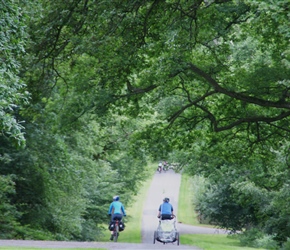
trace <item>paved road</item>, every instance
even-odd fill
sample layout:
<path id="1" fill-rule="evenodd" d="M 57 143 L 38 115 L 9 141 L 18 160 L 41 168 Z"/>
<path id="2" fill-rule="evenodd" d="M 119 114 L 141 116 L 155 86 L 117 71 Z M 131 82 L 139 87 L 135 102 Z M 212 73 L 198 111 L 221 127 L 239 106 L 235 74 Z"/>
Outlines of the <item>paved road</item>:
<path id="1" fill-rule="evenodd" d="M 28 247 L 49 248 L 49 249 L 58 248 L 83 248 L 85 249 L 92 248 L 96 249 L 99 248 L 111 250 L 135 250 L 139 249 L 146 250 L 151 250 L 160 249 L 164 250 L 171 249 L 192 250 L 196 250 L 197 248 L 188 247 L 183 245 L 184 246 L 168 245 L 170 244 L 165 245 L 151 244 L 124 243 L 98 242 L 66 242 L 56 241 L 58 242 L 52 241 L 33 241 L 27 240 L 29 241 L 17 240 L 0 240 L 0 246 L 2 250 L 2 246 L 7 246 L 7 249 L 3 248 L 6 250 L 10 250 L 9 246 L 19 247 L 18 250 L 24 250 Z"/>
<path id="2" fill-rule="evenodd" d="M 159 205 L 163 202 L 163 198 L 167 197 L 170 198 L 170 202 L 174 208 L 174 213 L 177 214 L 178 204 L 179 189 L 180 185 L 181 175 L 174 172 L 174 171 L 170 170 L 165 173 L 161 173 L 157 172 L 156 173 L 153 178 L 150 188 L 149 188 L 145 204 L 143 211 L 142 228 L 142 243 L 152 243 L 153 241 L 154 230 L 156 230 L 158 225 L 158 219 L 157 217 Z"/>
<path id="3" fill-rule="evenodd" d="M 177 215 L 179 190 L 181 178 L 181 175 L 169 170 L 168 172 L 159 174 L 157 171 L 154 176 L 151 185 L 148 191 L 143 213 L 142 230 L 142 244 L 128 243 L 97 242 L 71 242 L 49 241 L 44 241 L 0 240 L 0 246 L 18 246 L 20 250 L 26 247 L 59 248 L 102 248 L 110 250 L 119 249 L 117 250 L 142 249 L 148 249 L 146 250 L 155 249 L 177 249 L 198 250 L 199 248 L 191 246 L 183 245 L 181 241 L 178 247 L 176 243 L 163 245 L 162 243 L 157 242 L 153 245 L 154 231 L 157 229 L 158 223 L 157 215 L 159 206 L 161 204 L 164 197 L 168 197 L 175 210 L 175 214 Z M 177 223 L 177 229 L 180 234 L 208 234 L 219 233 L 216 229 L 193 226 Z"/>

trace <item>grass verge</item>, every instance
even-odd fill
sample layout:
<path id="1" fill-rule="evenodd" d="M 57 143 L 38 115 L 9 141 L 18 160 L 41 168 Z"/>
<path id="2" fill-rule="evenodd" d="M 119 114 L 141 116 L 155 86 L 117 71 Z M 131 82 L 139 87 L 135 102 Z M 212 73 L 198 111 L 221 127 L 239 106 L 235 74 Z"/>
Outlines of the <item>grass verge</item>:
<path id="1" fill-rule="evenodd" d="M 141 227 L 144 202 L 147 199 L 143 198 L 147 196 L 147 192 L 149 188 L 152 181 L 152 177 L 155 172 L 156 171 L 152 171 L 153 169 L 153 165 L 151 165 L 147 168 L 149 169 L 148 178 L 143 184 L 134 200 L 134 202 L 131 207 L 127 208 L 128 219 L 125 220 L 126 225 L 126 226 L 125 230 L 121 233 L 120 237 L 119 242 L 136 243 L 141 243 L 142 239 L 141 231 Z M 154 168 L 156 168 L 155 165 Z M 126 223 L 127 220 L 128 223 Z"/>
<path id="2" fill-rule="evenodd" d="M 182 235 L 180 236 L 180 240 L 183 244 L 196 246 L 204 250 L 256 250 L 259 248 L 253 248 L 240 246 L 240 244 L 239 240 L 234 237 L 222 234 L 194 234 L 192 235 Z M 258 249 L 262 250 L 262 247 Z"/>
<path id="3" fill-rule="evenodd" d="M 182 174 L 181 179 L 181 181 L 179 193 L 178 208 L 178 212 L 177 216 L 179 221 L 185 224 L 194 225 L 200 225 L 197 219 L 197 215 L 196 215 L 192 201 L 190 198 L 194 192 L 192 184 L 192 178 L 186 174 Z"/>

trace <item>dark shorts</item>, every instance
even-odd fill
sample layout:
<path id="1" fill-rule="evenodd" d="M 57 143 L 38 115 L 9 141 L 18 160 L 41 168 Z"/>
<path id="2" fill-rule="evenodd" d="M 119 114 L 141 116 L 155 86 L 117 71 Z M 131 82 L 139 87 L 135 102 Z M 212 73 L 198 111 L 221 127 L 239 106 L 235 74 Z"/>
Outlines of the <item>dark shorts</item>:
<path id="1" fill-rule="evenodd" d="M 112 214 L 112 218 L 111 216 L 112 220 L 112 221 L 117 220 L 121 221 L 123 216 L 122 214 Z"/>
<path id="2" fill-rule="evenodd" d="M 161 214 L 161 220 L 171 220 L 173 218 L 171 214 Z"/>

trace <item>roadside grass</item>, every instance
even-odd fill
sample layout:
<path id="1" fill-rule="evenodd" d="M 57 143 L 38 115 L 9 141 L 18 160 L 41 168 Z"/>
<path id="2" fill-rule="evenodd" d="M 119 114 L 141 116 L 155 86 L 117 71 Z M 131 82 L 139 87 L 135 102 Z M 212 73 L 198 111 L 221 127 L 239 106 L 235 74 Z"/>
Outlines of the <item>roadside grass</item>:
<path id="1" fill-rule="evenodd" d="M 125 226 L 125 230 L 120 233 L 120 237 L 118 238 L 118 242 L 135 243 L 141 243 L 142 241 L 141 229 L 143 209 L 144 204 L 146 199 L 144 198 L 147 196 L 147 192 L 149 188 L 152 181 L 153 176 L 156 171 L 156 167 L 153 163 L 147 166 L 148 171 L 144 174 L 148 174 L 148 178 L 143 182 L 137 195 L 135 196 L 131 206 L 126 209 L 127 216 L 124 219 Z M 104 235 L 98 241 L 109 241 L 110 233 L 111 232 L 107 229 L 108 225 L 104 225 L 105 229 L 103 233 Z"/>
<path id="2" fill-rule="evenodd" d="M 266 249 L 260 248 L 256 248 L 246 247 L 240 246 L 240 244 L 239 240 L 234 237 L 222 234 L 195 234 L 191 235 L 181 235 L 180 238 L 180 242 L 183 244 L 196 246 L 204 250 L 259 250 L 264 250 Z"/>
<path id="3" fill-rule="evenodd" d="M 187 224 L 191 225 L 200 226 L 200 223 L 198 222 L 197 215 L 194 211 L 194 207 L 192 203 L 192 199 L 189 197 L 192 197 L 192 193 L 194 192 L 191 180 L 191 177 L 186 174 L 182 174 L 181 177 L 181 181 L 179 193 L 178 206 L 178 213 L 177 215 L 178 221 L 184 223 L 182 224 Z"/>
<path id="4" fill-rule="evenodd" d="M 178 205 L 178 211 L 177 218 L 178 216 L 178 221 L 184 224 L 203 227 L 209 227 L 213 228 L 215 226 L 207 224 L 202 224 L 198 221 L 198 217 L 194 207 L 192 198 L 194 191 L 194 189 L 192 181 L 193 181 L 192 177 L 186 174 L 182 174 L 181 176 L 181 180 L 179 196 Z"/>

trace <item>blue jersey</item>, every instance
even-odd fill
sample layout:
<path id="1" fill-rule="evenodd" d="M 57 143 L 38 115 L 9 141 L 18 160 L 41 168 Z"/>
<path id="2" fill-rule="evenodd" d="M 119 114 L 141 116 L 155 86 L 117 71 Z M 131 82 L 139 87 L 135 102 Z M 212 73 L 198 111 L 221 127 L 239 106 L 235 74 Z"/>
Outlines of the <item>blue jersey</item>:
<path id="1" fill-rule="evenodd" d="M 173 210 L 173 208 L 171 204 L 166 202 L 164 202 L 164 203 L 160 205 L 159 210 L 161 213 L 162 214 L 172 214 Z"/>
<path id="2" fill-rule="evenodd" d="M 122 215 L 126 216 L 126 214 L 123 204 L 119 201 L 113 201 L 110 205 L 109 209 L 108 214 L 124 214 Z"/>

